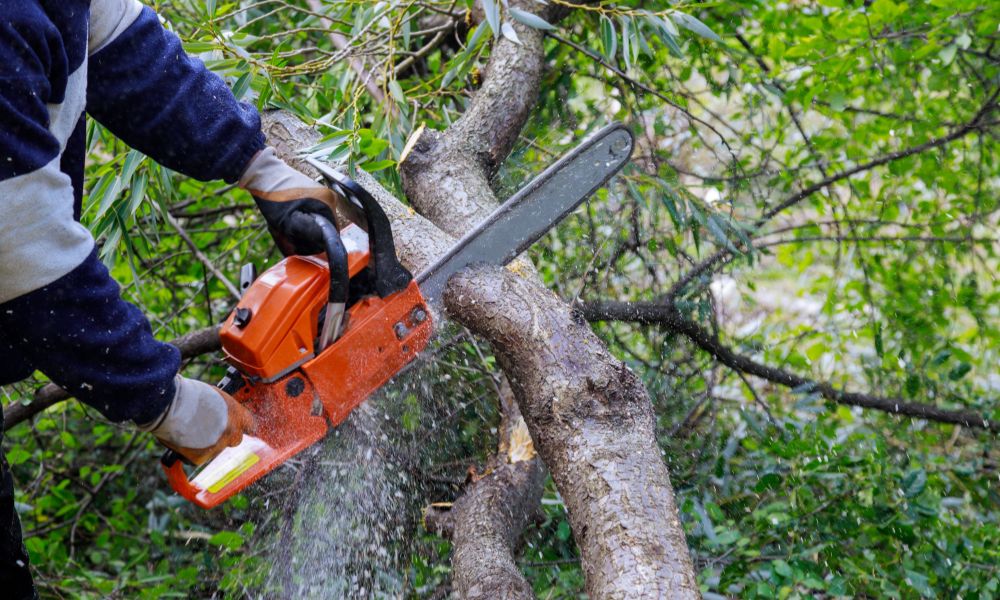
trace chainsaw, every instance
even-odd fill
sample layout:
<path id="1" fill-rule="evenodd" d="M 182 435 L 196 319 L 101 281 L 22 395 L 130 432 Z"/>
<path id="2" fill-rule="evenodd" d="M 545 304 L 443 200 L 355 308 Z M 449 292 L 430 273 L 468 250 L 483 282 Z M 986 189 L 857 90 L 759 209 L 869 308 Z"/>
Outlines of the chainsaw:
<path id="1" fill-rule="evenodd" d="M 629 161 L 634 143 L 631 133 L 621 124 L 612 124 L 593 134 L 534 178 L 455 244 L 438 261 L 415 277 L 397 261 L 389 220 L 375 199 L 361 185 L 316 159 L 307 159 L 320 173 L 326 185 L 359 207 L 367 220 L 367 231 L 353 222 L 340 229 L 319 215 L 314 216 L 323 234 L 325 255 L 287 257 L 258 276 L 252 265 L 243 265 L 240 276 L 241 299 L 220 329 L 221 344 L 229 368 L 218 386 L 242 403 L 254 416 L 258 427 L 237 446 L 226 449 L 190 475 L 180 455 L 168 450 L 160 460 L 172 488 L 186 499 L 205 509 L 216 507 L 323 438 L 367 398 L 410 363 L 429 343 L 445 286 L 450 276 L 467 266 L 482 263 L 506 265 L 546 233 L 618 172 Z"/>

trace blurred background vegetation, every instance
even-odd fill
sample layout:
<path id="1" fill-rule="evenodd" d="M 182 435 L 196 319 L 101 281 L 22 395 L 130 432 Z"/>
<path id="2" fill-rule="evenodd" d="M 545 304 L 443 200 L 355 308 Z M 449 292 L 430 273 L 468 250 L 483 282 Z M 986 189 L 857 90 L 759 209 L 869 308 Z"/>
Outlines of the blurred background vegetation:
<path id="1" fill-rule="evenodd" d="M 998 285 L 998 5 L 964 0 L 648 3 L 625 1 L 576 7 L 545 39 L 548 66 L 539 106 L 495 184 L 503 198 L 588 132 L 614 119 L 628 123 L 639 141 L 634 162 L 620 178 L 530 252 L 549 286 L 568 301 L 669 299 L 722 345 L 766 365 L 838 388 L 1000 417 L 1000 289 Z M 656 323 L 600 322 L 595 331 L 647 382 L 659 419 L 660 435 L 705 598 L 904 597 L 987 599 L 1000 596 L 1000 475 L 995 433 L 855 408 L 826 400 L 813 385 L 784 386 L 734 370 L 677 331 Z M 330 514 L 289 509 L 302 500 L 295 476 L 280 477 L 210 514 L 191 507 L 168 491 L 151 438 L 111 425 L 76 402 L 66 402 L 9 431 L 4 449 L 16 475 L 18 507 L 43 598 L 210 598 L 331 597 L 345 593 L 431 598 L 447 594 L 449 545 L 413 523 L 371 545 L 329 524 Z M 371 172 L 401 197 L 395 166 L 409 134 L 420 125 L 440 129 L 459 118 L 507 21 L 532 19 L 492 0 L 376 2 L 174 0 L 150 3 L 196 54 L 248 103 L 295 112 L 326 135 L 316 153 Z M 223 320 L 235 300 L 207 263 L 236 280 L 241 263 L 272 264 L 278 257 L 247 194 L 216 183 L 195 182 L 158 166 L 90 122 L 86 222 L 102 242 L 102 255 L 131 301 L 143 308 L 162 340 Z M 496 370 L 487 347 L 456 328 L 376 403 L 386 433 L 379 447 L 396 457 L 381 489 L 354 491 L 355 497 L 407 495 L 425 503 L 454 500 L 469 469 L 496 447 Z M 540 598 L 579 598 L 583 582 L 565 512 L 550 482 L 537 521 L 527 530 L 521 565 Z M 338 482 L 338 457 L 357 462 L 346 432 L 316 467 Z M 336 567 L 328 554 L 350 545 L 374 567 L 375 575 Z M 222 373 L 219 356 L 202 356 L 185 365 L 185 374 L 212 380 Z M 43 378 L 3 389 L 5 403 L 28 402 Z M 301 550 L 302 541 L 321 532 L 337 534 L 326 550 Z M 851 178 L 835 176 L 862 165 Z"/>

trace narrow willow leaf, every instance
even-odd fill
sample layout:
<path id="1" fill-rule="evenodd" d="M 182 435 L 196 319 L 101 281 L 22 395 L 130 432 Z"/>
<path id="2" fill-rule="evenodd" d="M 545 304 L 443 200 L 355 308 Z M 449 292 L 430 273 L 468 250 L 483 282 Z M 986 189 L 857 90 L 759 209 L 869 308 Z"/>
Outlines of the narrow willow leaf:
<path id="1" fill-rule="evenodd" d="M 494 34 L 494 38 L 498 38 L 501 32 L 499 7 L 494 0 L 481 0 L 484 9 L 484 13 L 487 21 Z"/>
<path id="2" fill-rule="evenodd" d="M 543 30 L 555 30 L 556 28 L 545 20 L 529 12 L 512 7 L 509 10 L 511 16 L 516 20 L 532 28 Z"/>
<path id="3" fill-rule="evenodd" d="M 677 37 L 669 32 L 666 27 L 662 27 L 655 29 L 658 36 L 668 48 L 671 54 L 679 58 L 683 58 L 683 52 L 677 40 Z M 660 20 L 665 23 L 667 21 Z"/>
<path id="4" fill-rule="evenodd" d="M 678 210 L 676 201 L 678 200 L 673 191 L 669 186 L 664 183 L 662 185 L 663 193 L 661 197 L 662 202 L 666 208 L 674 225 L 677 230 L 682 230 L 684 223 L 684 219 Z"/>
<path id="5" fill-rule="evenodd" d="M 502 25 L 501 28 L 502 35 L 509 40 L 520 45 L 521 43 L 519 39 L 515 30 L 510 22 L 505 21 Z"/>
<path id="6" fill-rule="evenodd" d="M 620 25 L 622 29 L 622 56 L 625 62 L 626 68 L 631 68 L 632 64 L 632 55 L 630 27 L 630 19 L 626 16 L 620 16 Z"/>
<path id="7" fill-rule="evenodd" d="M 125 214 L 130 217 L 134 216 L 144 197 L 148 181 L 148 176 L 144 173 L 140 173 L 132 182 L 130 192 L 129 201 L 126 207 Z"/>
<path id="8" fill-rule="evenodd" d="M 636 22 L 636 27 L 634 28 L 635 34 L 634 46 L 637 48 L 637 55 L 643 55 L 652 56 L 653 53 L 647 40 L 643 32 L 639 22 Z"/>
<path id="9" fill-rule="evenodd" d="M 212 51 L 216 48 L 216 44 L 209 41 L 192 41 L 183 43 L 183 48 L 187 53 L 196 55 Z"/>
<path id="10" fill-rule="evenodd" d="M 395 80 L 391 80 L 388 84 L 389 89 L 391 94 L 396 101 L 400 104 L 406 104 L 406 99 L 404 93 L 399 83 Z"/>
<path id="11" fill-rule="evenodd" d="M 480 23 L 472 33 L 468 40 L 466 49 L 462 52 L 467 52 L 469 53 L 474 52 L 477 48 L 486 30 L 489 28 L 489 24 Z"/>
<path id="12" fill-rule="evenodd" d="M 678 11 L 674 11 L 669 15 L 677 24 L 702 37 L 717 42 L 722 42 L 722 39 L 703 23 L 698 19 L 690 15 Z"/>
<path id="13" fill-rule="evenodd" d="M 129 181 L 132 177 L 138 167 L 146 156 L 137 150 L 132 149 L 127 154 L 123 164 L 122 172 L 120 177 L 122 181 Z"/>
<path id="14" fill-rule="evenodd" d="M 635 20 L 630 20 L 629 37 L 629 47 L 631 54 L 631 63 L 635 64 L 642 52 L 642 47 L 644 44 L 644 40 L 642 40 L 640 31 L 641 23 Z"/>
<path id="15" fill-rule="evenodd" d="M 671 35 L 675 37 L 680 35 L 679 31 L 669 15 L 665 18 L 655 17 L 659 25 L 660 25 Z"/>
<path id="16" fill-rule="evenodd" d="M 369 173 L 378 171 L 392 166 L 396 164 L 396 161 L 389 159 L 383 159 L 383 160 L 368 162 L 360 165 L 361 168 Z"/>
<path id="17" fill-rule="evenodd" d="M 707 228 L 717 240 L 731 251 L 735 252 L 739 252 L 739 250 L 732 242 L 727 235 L 724 224 L 718 215 L 712 214 L 708 216 L 707 223 Z"/>
<path id="18" fill-rule="evenodd" d="M 252 73 L 248 71 L 241 76 L 240 77 L 233 86 L 232 90 L 234 97 L 238 100 L 242 99 L 243 97 L 249 89 L 252 78 Z"/>
<path id="19" fill-rule="evenodd" d="M 97 202 L 98 207 L 95 218 L 99 218 L 104 215 L 118 194 L 119 186 L 119 180 L 113 177 L 113 173 L 109 172 L 104 174 L 94 187 L 96 194 L 92 191 L 91 203 Z"/>
<path id="20" fill-rule="evenodd" d="M 607 17 L 601 14 L 601 34 L 603 54 L 609 61 L 613 61 L 617 50 L 617 37 L 613 22 Z"/>

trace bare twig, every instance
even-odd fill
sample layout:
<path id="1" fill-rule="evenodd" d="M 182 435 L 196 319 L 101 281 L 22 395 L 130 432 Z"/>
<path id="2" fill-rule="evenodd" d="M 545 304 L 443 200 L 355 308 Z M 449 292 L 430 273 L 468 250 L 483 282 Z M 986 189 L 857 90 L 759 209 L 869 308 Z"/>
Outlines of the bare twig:
<path id="1" fill-rule="evenodd" d="M 237 302 L 240 297 L 240 293 L 236 287 L 227 277 L 199 248 L 177 219 L 168 212 L 164 213 L 167 220 L 185 243 L 191 250 L 196 259 L 223 284 Z"/>
<path id="2" fill-rule="evenodd" d="M 687 318 L 674 306 L 668 303 L 601 301 L 578 305 L 579 312 L 589 321 L 627 321 L 658 325 L 685 336 L 720 362 L 736 370 L 797 390 L 816 393 L 827 399 L 837 403 L 878 410 L 894 414 L 924 419 L 937 422 L 960 425 L 1000 433 L 1000 422 L 992 422 L 981 414 L 973 411 L 944 409 L 931 405 L 906 401 L 898 398 L 841 390 L 826 382 L 815 381 L 778 368 L 762 364 L 744 355 L 737 353 L 695 322 Z"/>

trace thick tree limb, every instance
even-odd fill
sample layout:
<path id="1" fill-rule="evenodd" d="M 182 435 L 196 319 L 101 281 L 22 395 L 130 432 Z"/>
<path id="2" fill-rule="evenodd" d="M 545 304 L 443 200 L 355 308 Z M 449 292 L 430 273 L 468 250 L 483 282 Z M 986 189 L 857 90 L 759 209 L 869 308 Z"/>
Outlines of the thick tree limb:
<path id="1" fill-rule="evenodd" d="M 587 321 L 628 321 L 657 325 L 676 333 L 682 334 L 720 362 L 740 372 L 752 375 L 790 388 L 809 389 L 834 402 L 944 423 L 953 424 L 1000 433 L 1000 422 L 992 422 L 981 414 L 971 411 L 944 409 L 931 405 L 906 401 L 902 399 L 841 390 L 826 382 L 817 382 L 782 369 L 762 364 L 747 356 L 738 353 L 722 343 L 706 329 L 682 315 L 676 307 L 663 303 L 602 301 L 584 303 L 577 308 Z"/>
<path id="2" fill-rule="evenodd" d="M 534 598 L 533 592 L 514 560 L 521 534 L 536 512 L 542 496 L 545 472 L 541 459 L 536 455 L 509 385 L 505 382 L 501 395 L 504 417 L 499 452 L 491 461 L 485 473 L 470 484 L 448 510 L 433 505 L 425 510 L 425 524 L 429 531 L 451 539 L 454 546 L 452 562 L 452 586 L 456 598 L 492 598 L 526 599 Z"/>
<path id="3" fill-rule="evenodd" d="M 698 598 L 699 593 L 665 464 L 655 443 L 653 407 L 639 378 L 612 356 L 586 324 L 574 321 L 567 306 L 541 284 L 496 267 L 482 267 L 464 271 L 453 277 L 443 297 L 447 308 L 460 322 L 491 341 L 502 369 L 507 373 L 539 454 L 551 472 L 566 507 L 580 554 L 588 593 L 592 598 Z"/>
<path id="4" fill-rule="evenodd" d="M 463 116 L 443 133 L 425 130 L 417 140 L 413 150 L 400 166 L 404 189 L 409 199 L 421 213 L 456 238 L 469 228 L 466 224 L 480 223 L 496 207 L 497 201 L 488 182 L 513 147 L 536 102 L 544 66 L 543 37 L 541 31 L 520 25 L 514 25 L 522 44 L 516 44 L 504 38 L 495 43 L 490 60 L 485 70 L 483 82 Z M 536 5 L 520 7 L 531 11 Z"/>
<path id="5" fill-rule="evenodd" d="M 8 430 L 15 425 L 30 418 L 49 407 L 71 397 L 66 391 L 51 382 L 37 390 L 31 402 L 26 404 L 10 404 L 4 410 L 4 429 Z M 196 330 L 170 342 L 180 350 L 182 358 L 190 358 L 218 350 L 220 346 L 219 335 L 219 325 L 215 325 Z"/>
<path id="6" fill-rule="evenodd" d="M 564 348 L 595 344 L 592 369 L 619 373 L 622 365 L 612 358 L 586 327 L 573 326 L 568 307 L 537 283 L 521 289 L 523 295 L 508 302 L 491 288 L 478 288 L 478 276 L 464 283 L 448 305 L 450 314 L 493 343 L 532 436 L 564 499 L 581 556 L 589 594 L 594 598 L 635 597 L 698 597 L 694 573 L 674 503 L 669 478 L 650 425 L 652 409 L 644 390 L 631 375 L 607 379 L 601 395 L 632 399 L 641 408 L 612 414 L 595 409 L 597 405 L 579 397 L 577 388 L 553 390 L 549 382 L 577 378 L 577 364 L 546 362 L 543 379 L 537 379 L 531 360 L 558 354 Z M 477 91 L 464 115 L 444 133 L 425 131 L 401 166 L 404 189 L 417 210 L 456 237 L 490 213 L 498 203 L 488 183 L 513 146 L 536 101 L 544 68 L 543 32 L 515 24 L 520 45 L 501 38 L 494 45 L 482 87 Z M 489 305 L 504 313 L 524 314 L 522 303 L 532 307 L 543 306 L 552 326 L 545 335 L 535 336 L 537 324 L 530 321 L 507 322 L 507 328 L 497 327 L 479 308 Z M 541 416 L 553 400 L 579 406 L 580 420 L 572 436 L 553 433 L 559 422 Z M 514 349 L 495 339 L 495 335 L 514 335 L 524 342 Z M 558 18 L 560 9 L 547 7 L 542 16 L 553 22 Z M 624 485 L 613 472 L 635 478 Z M 629 453 L 617 444 L 628 438 Z M 483 275 L 493 283 L 495 272 Z M 535 11 L 535 4 L 520 7 Z"/>
<path id="7" fill-rule="evenodd" d="M 544 469 L 539 459 L 502 464 L 468 487 L 447 513 L 447 525 L 434 527 L 433 512 L 428 514 L 426 522 L 430 531 L 451 539 L 454 545 L 452 580 L 453 592 L 457 598 L 482 599 L 524 599 L 535 598 L 531 586 L 525 579 L 514 559 L 521 533 L 536 512 L 543 491 Z"/>

